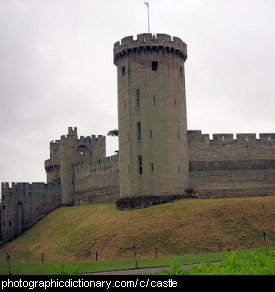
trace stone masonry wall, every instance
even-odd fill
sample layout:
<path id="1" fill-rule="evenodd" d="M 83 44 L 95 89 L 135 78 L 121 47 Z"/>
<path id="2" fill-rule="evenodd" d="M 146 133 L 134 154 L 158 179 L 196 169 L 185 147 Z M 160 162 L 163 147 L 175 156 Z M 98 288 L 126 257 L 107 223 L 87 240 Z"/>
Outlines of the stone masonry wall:
<path id="1" fill-rule="evenodd" d="M 108 157 L 101 159 L 96 162 L 90 163 L 81 163 L 74 166 L 75 172 L 75 205 L 80 205 L 94 203 L 101 203 L 112 202 L 116 201 L 119 197 L 120 192 L 119 183 L 119 161 L 118 154 L 114 156 Z"/>
<path id="2" fill-rule="evenodd" d="M 188 131 L 189 145 L 189 155 L 190 161 L 189 165 L 190 177 L 190 188 L 209 197 L 227 197 L 265 195 L 275 195 L 275 134 L 260 134 L 260 138 L 256 140 L 256 134 L 237 134 L 237 139 L 233 139 L 233 134 L 214 134 L 213 139 L 209 139 L 209 135 L 201 134 L 201 131 Z"/>
<path id="3" fill-rule="evenodd" d="M 11 186 L 7 183 L 2 183 L 1 188 L 1 232 L 2 244 L 7 242 L 13 239 L 36 223 L 42 218 L 55 209 L 60 206 L 60 182 L 52 182 L 47 184 L 43 183 L 12 183 Z"/>

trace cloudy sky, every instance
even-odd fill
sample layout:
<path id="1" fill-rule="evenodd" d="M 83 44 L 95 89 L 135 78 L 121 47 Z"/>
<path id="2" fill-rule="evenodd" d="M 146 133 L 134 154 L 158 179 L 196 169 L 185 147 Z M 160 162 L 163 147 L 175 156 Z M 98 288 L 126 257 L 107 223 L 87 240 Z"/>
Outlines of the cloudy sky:
<path id="1" fill-rule="evenodd" d="M 68 126 L 77 126 L 79 135 L 104 134 L 117 127 L 116 82 L 116 69 L 113 63 L 112 49 L 115 42 L 126 36 L 146 32 L 147 28 L 147 10 L 142 0 L 0 0 L 0 145 L 0 181 L 45 181 L 44 162 L 49 156 L 49 140 L 59 139 L 62 134 L 66 134 Z M 188 129 L 200 129 L 205 133 L 248 133 L 275 132 L 275 16 L 275 0 L 150 0 L 152 33 L 165 33 L 182 38 L 188 44 L 188 58 L 186 66 Z M 107 137 L 107 154 L 112 155 L 117 148 L 117 139 Z"/>

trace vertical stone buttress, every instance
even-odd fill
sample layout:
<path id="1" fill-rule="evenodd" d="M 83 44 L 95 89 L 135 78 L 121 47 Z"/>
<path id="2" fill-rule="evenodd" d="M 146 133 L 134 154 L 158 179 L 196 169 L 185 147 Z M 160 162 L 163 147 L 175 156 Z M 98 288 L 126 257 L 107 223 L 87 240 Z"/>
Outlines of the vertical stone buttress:
<path id="1" fill-rule="evenodd" d="M 189 164 L 188 153 L 186 103 L 184 65 L 187 55 L 186 45 L 181 39 L 163 34 L 140 34 L 135 41 L 132 36 L 123 39 L 114 45 L 114 63 L 117 67 L 118 97 L 118 111 L 120 163 L 120 196 L 127 196 L 178 194 L 184 193 L 188 185 L 189 172 L 188 168 Z"/>
<path id="2" fill-rule="evenodd" d="M 78 138 L 77 133 L 77 128 L 71 128 L 70 126 L 67 136 L 61 136 L 60 149 L 60 169 L 61 191 L 61 205 L 70 205 L 74 204 L 74 168 L 73 166 L 77 159 L 76 155 L 77 151 L 76 150 Z"/>

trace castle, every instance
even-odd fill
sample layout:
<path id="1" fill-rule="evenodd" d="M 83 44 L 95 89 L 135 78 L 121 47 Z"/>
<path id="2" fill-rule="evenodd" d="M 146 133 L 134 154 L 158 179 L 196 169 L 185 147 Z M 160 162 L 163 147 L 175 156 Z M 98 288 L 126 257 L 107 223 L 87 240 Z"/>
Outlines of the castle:
<path id="1" fill-rule="evenodd" d="M 213 139 L 199 131 L 187 131 L 187 125 L 184 64 L 187 58 L 187 46 L 181 39 L 163 34 L 151 35 L 153 34 L 138 34 L 137 39 L 127 37 L 114 44 L 114 63 L 117 67 L 118 93 L 119 147 L 119 154 L 106 158 L 106 141 L 104 136 L 78 137 L 76 128 L 69 127 L 67 135 L 50 143 L 50 158 L 44 162 L 47 175 L 47 183 L 1 183 L 1 203 L 0 240 L 3 244 L 13 239 L 57 207 L 108 202 L 114 202 L 120 197 L 156 196 L 182 194 L 192 191 L 210 198 L 271 195 L 275 195 L 275 134 L 260 134 L 258 139 L 255 134 L 237 134 L 235 139 L 233 134 L 214 134 Z"/>

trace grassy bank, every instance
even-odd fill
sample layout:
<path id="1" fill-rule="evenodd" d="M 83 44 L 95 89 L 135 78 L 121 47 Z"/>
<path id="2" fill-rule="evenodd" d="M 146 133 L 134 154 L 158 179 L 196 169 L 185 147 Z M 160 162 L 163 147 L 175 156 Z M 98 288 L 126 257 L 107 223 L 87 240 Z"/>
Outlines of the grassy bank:
<path id="1" fill-rule="evenodd" d="M 177 256 L 189 254 L 218 252 L 220 248 L 224 251 L 259 247 L 263 246 L 263 231 L 266 232 L 267 242 L 269 246 L 275 245 L 275 225 L 274 221 L 275 207 L 275 197 L 258 197 L 252 198 L 203 200 L 194 199 L 182 200 L 145 209 L 129 211 L 117 211 L 114 204 L 107 204 L 61 208 L 54 211 L 29 230 L 10 243 L 0 249 L 0 258 L 4 260 L 5 252 L 9 253 L 14 261 L 34 263 L 41 261 L 42 253 L 46 262 L 70 262 L 90 262 L 95 260 L 95 253 L 97 252 L 99 261 L 121 260 L 134 258 L 132 246 L 136 246 L 138 259 L 154 258 L 157 249 L 159 258 Z"/>

